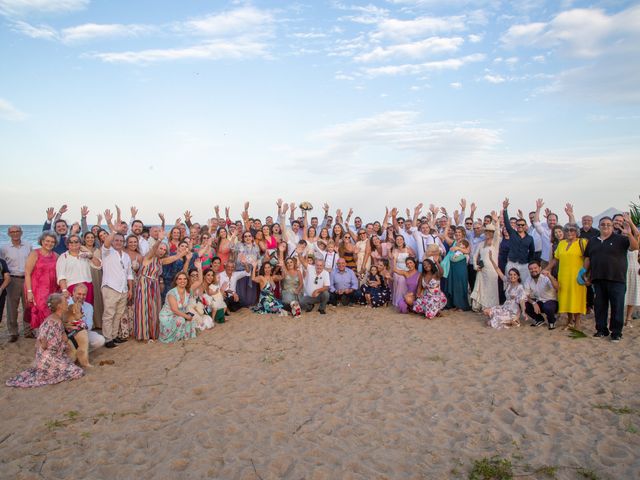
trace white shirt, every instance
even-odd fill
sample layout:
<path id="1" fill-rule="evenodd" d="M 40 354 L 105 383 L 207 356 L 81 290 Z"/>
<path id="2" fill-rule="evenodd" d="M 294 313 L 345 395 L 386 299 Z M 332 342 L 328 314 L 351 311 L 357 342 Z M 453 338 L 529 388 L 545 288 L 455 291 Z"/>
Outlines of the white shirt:
<path id="1" fill-rule="evenodd" d="M 542 247 L 541 252 L 541 259 L 549 263 L 552 249 L 551 242 L 551 230 L 547 223 L 534 222 L 533 224 L 536 230 L 541 238 L 541 243 Z M 534 247 L 535 245 L 535 237 L 534 239 Z"/>
<path id="2" fill-rule="evenodd" d="M 428 234 L 424 234 L 418 230 L 419 229 L 413 226 L 411 230 L 417 249 L 416 254 L 417 252 L 419 263 L 424 259 L 424 255 L 429 245 L 434 243 L 438 245 L 443 256 L 446 252 L 445 248 L 440 239 L 437 235 Z"/>
<path id="3" fill-rule="evenodd" d="M 218 282 L 221 289 L 227 284 L 224 291 L 230 291 L 236 294 L 236 289 L 237 281 L 241 279 L 250 275 L 247 271 L 234 271 L 230 278 L 227 273 L 224 269 L 223 271 L 218 274 Z"/>
<path id="4" fill-rule="evenodd" d="M 17 247 L 10 243 L 1 247 L 0 248 L 0 257 L 5 260 L 12 276 L 24 276 L 27 257 L 28 257 L 32 250 L 32 246 L 21 241 L 21 245 Z"/>
<path id="5" fill-rule="evenodd" d="M 334 268 L 337 264 L 337 262 L 340 258 L 338 253 L 336 252 L 324 252 L 324 255 L 322 259 L 323 259 L 325 268 L 331 271 L 333 271 Z"/>
<path id="6" fill-rule="evenodd" d="M 541 275 L 536 280 L 529 278 L 526 282 L 525 289 L 530 299 L 533 300 L 544 302 L 557 299 L 557 293 L 552 283 L 548 277 Z"/>
<path id="7" fill-rule="evenodd" d="M 151 246 L 150 242 L 141 235 L 137 237 L 138 239 L 138 244 L 140 252 L 143 257 L 147 255 L 151 247 Z"/>
<path id="8" fill-rule="evenodd" d="M 330 276 L 328 271 L 324 270 L 318 275 L 314 266 L 307 268 L 307 272 L 304 281 L 304 296 L 312 296 L 314 291 L 320 288 L 327 287 L 331 286 Z"/>
<path id="9" fill-rule="evenodd" d="M 108 287 L 120 293 L 128 293 L 128 285 L 127 281 L 134 279 L 129 255 L 123 252 L 119 252 L 112 247 L 106 249 L 103 245 L 101 249 L 102 255 L 102 264 L 103 274 L 102 287 Z"/>
<path id="10" fill-rule="evenodd" d="M 542 239 L 540 235 L 536 229 L 534 225 L 531 225 L 528 230 L 528 234 L 533 237 L 534 243 L 534 248 L 536 252 L 541 252 L 542 248 Z"/>
<path id="11" fill-rule="evenodd" d="M 81 258 L 77 256 L 70 255 L 68 251 L 59 256 L 56 263 L 56 272 L 58 284 L 62 280 L 66 280 L 67 286 L 74 285 L 80 283 L 90 283 L 91 281 L 90 260 L 86 258 Z"/>
<path id="12" fill-rule="evenodd" d="M 403 237 L 405 241 L 406 246 L 410 248 L 415 252 L 417 252 L 417 248 L 418 248 L 417 242 L 412 233 L 401 227 L 400 232 L 400 233 Z"/>

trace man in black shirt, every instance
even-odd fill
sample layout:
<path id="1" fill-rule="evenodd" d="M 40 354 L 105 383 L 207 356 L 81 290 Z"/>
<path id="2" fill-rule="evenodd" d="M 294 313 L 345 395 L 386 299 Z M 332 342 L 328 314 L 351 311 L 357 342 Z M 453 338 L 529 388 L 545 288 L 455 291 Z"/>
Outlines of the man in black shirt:
<path id="1" fill-rule="evenodd" d="M 525 220 L 521 218 L 517 219 L 515 230 L 511 225 L 508 212 L 509 201 L 507 197 L 503 202 L 503 209 L 504 225 L 509 234 L 509 244 L 508 261 L 505 272 L 508 272 L 512 267 L 520 272 L 521 283 L 525 284 L 531 276 L 528 269 L 529 262 L 535 259 L 535 253 L 534 238 L 527 233 L 527 225 Z"/>
<path id="2" fill-rule="evenodd" d="M 622 338 L 622 332 L 624 321 L 624 306 L 626 287 L 627 257 L 627 251 L 634 251 L 638 249 L 638 240 L 631 232 L 631 221 L 628 214 L 624 214 L 624 223 L 621 227 L 622 234 L 616 234 L 613 230 L 613 220 L 609 217 L 603 217 L 600 221 L 600 236 L 589 241 L 585 250 L 585 267 L 590 274 L 590 278 L 595 290 L 594 309 L 597 331 L 594 337 L 607 337 L 610 332 L 612 341 L 617 342 Z M 607 324 L 609 305 L 611 305 L 611 314 L 609 325 Z"/>

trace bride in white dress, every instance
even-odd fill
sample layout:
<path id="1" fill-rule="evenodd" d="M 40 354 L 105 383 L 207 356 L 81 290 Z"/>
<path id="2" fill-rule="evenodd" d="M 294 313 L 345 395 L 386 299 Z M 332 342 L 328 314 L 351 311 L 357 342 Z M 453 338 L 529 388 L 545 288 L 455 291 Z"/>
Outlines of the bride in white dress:
<path id="1" fill-rule="evenodd" d="M 482 246 L 478 248 L 473 258 L 473 264 L 477 274 L 474 289 L 470 296 L 473 310 L 479 312 L 492 307 L 499 305 L 498 275 L 493 267 L 489 256 L 491 251 L 493 258 L 498 258 L 498 251 L 501 240 L 500 229 L 497 221 L 494 216 L 494 223 L 490 224 L 485 227 L 485 240 Z"/>

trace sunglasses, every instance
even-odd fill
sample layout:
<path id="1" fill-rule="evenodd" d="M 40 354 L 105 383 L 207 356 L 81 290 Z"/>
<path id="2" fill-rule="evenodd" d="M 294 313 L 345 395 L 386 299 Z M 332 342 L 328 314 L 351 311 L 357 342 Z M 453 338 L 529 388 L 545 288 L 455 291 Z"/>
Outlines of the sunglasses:
<path id="1" fill-rule="evenodd" d="M 522 223 L 517 223 L 516 226 L 520 227 L 524 227 L 527 225 Z"/>
<path id="2" fill-rule="evenodd" d="M 77 244 L 81 243 L 77 240 L 72 240 L 67 243 L 71 244 Z"/>
<path id="3" fill-rule="evenodd" d="M 318 284 L 318 281 L 320 277 L 316 276 L 314 282 L 314 284 Z"/>

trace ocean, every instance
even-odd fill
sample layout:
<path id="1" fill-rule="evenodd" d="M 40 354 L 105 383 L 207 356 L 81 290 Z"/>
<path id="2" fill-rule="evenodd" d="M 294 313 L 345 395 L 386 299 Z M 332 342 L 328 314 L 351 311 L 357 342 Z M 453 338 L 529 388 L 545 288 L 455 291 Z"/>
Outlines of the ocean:
<path id="1" fill-rule="evenodd" d="M 34 247 L 37 246 L 38 239 L 42 232 L 42 224 L 38 225 L 21 225 L 23 232 L 22 238 L 24 242 L 32 243 Z M 0 246 L 11 242 L 7 232 L 10 225 L 0 225 Z"/>

